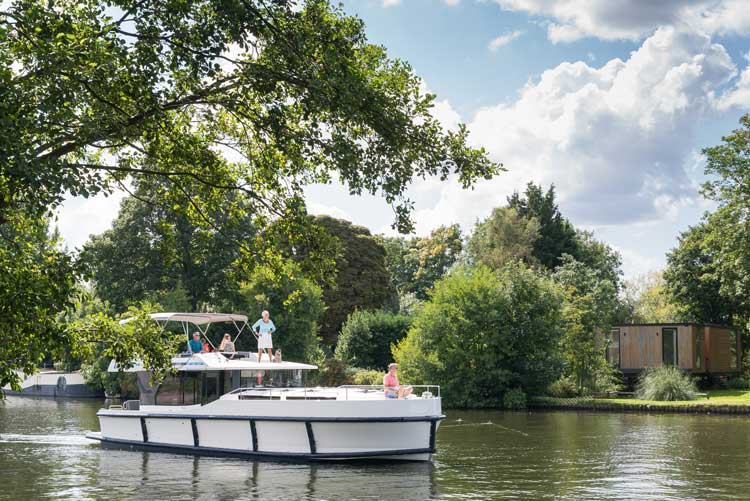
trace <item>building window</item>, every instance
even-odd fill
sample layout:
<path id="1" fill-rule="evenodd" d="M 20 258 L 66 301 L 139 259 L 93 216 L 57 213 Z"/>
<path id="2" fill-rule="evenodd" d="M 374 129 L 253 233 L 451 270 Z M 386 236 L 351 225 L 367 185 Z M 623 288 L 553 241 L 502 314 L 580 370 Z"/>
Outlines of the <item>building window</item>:
<path id="1" fill-rule="evenodd" d="M 616 367 L 620 366 L 620 328 L 613 328 L 610 333 L 607 346 L 606 353 L 606 358 L 608 362 Z"/>
<path id="2" fill-rule="evenodd" d="M 695 343 L 695 354 L 694 369 L 698 370 L 702 369 L 703 353 L 703 347 L 705 336 L 705 327 L 701 326 L 696 327 Z"/>
<path id="3" fill-rule="evenodd" d="M 733 331 L 729 331 L 729 339 L 730 361 L 730 368 L 735 370 L 738 366 L 738 361 L 737 338 L 737 334 Z"/>
<path id="4" fill-rule="evenodd" d="M 670 365 L 677 366 L 677 328 L 673 327 L 662 328 L 662 361 L 663 365 Z"/>

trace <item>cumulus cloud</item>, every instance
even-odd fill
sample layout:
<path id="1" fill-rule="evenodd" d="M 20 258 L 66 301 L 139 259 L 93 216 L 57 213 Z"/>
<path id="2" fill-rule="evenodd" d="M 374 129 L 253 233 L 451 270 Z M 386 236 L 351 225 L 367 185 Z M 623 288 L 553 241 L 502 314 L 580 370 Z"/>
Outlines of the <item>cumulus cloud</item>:
<path id="1" fill-rule="evenodd" d="M 728 103 L 732 94 L 721 95 L 719 91 L 736 78 L 737 69 L 722 45 L 713 43 L 708 36 L 664 27 L 659 29 L 625 60 L 614 59 L 599 67 L 593 67 L 583 62 L 563 63 L 543 73 L 538 82 L 531 82 L 521 91 L 517 101 L 480 110 L 469 123 L 472 141 L 488 149 L 492 158 L 505 163 L 510 172 L 479 185 L 469 194 L 452 182 L 443 186 L 438 203 L 417 212 L 418 231 L 422 232 L 447 220 L 455 220 L 469 226 L 496 206 L 504 203 L 507 195 L 530 180 L 547 185 L 553 182 L 557 187 L 563 209 L 578 224 L 600 225 L 625 224 L 675 218 L 683 208 L 700 203 L 691 170 L 694 163 L 692 152 L 697 123 L 715 110 L 715 104 L 723 99 Z M 743 74 L 733 89 L 748 88 L 742 82 L 750 77 Z"/>
<path id="2" fill-rule="evenodd" d="M 731 108 L 744 109 L 750 108 L 750 66 L 747 66 L 742 72 L 739 78 L 731 90 L 724 94 L 716 100 L 716 108 L 722 111 L 725 111 Z"/>
<path id="3" fill-rule="evenodd" d="M 522 35 L 521 31 L 516 30 L 512 32 L 501 35 L 495 38 L 489 42 L 488 47 L 491 51 L 496 51 L 500 48 L 508 44 Z"/>
<path id="4" fill-rule="evenodd" d="M 606 0 L 493 0 L 506 10 L 526 12 L 530 14 L 553 19 L 548 26 L 548 38 L 554 42 L 568 42 L 590 36 L 608 40 L 639 40 L 653 33 L 658 27 L 668 25 L 713 34 L 750 34 L 750 11 L 745 0 Z"/>
<path id="5" fill-rule="evenodd" d="M 57 219 L 56 224 L 65 243 L 70 248 L 81 248 L 91 235 L 101 233 L 110 228 L 119 210 L 120 203 L 128 194 L 123 190 L 117 189 L 110 196 L 98 195 L 90 198 L 76 197 L 71 197 L 65 200 L 57 210 Z"/>

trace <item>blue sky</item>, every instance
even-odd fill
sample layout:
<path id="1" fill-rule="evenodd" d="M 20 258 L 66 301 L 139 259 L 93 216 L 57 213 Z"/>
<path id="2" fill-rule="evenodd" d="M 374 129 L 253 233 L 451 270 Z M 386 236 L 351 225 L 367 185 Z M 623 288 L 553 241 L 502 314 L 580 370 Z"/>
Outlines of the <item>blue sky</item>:
<path id="1" fill-rule="evenodd" d="M 418 234 L 425 234 L 441 224 L 460 223 L 466 231 L 528 181 L 556 185 L 562 212 L 577 225 L 591 230 L 622 253 L 625 273 L 629 277 L 665 266 L 664 253 L 675 245 L 678 233 L 698 221 L 711 204 L 700 197 L 698 187 L 704 179 L 700 148 L 718 143 L 722 135 L 736 127 L 738 118 L 750 108 L 750 73 L 747 56 L 750 46 L 750 11 L 743 0 L 413 0 L 345 0 L 343 10 L 363 18 L 370 41 L 385 46 L 391 56 L 408 61 L 430 91 L 438 95 L 434 114 L 450 129 L 460 120 L 468 125 L 473 145 L 486 147 L 493 159 L 504 163 L 509 171 L 468 191 L 452 181 L 416 180 L 411 189 Z M 341 185 L 313 186 L 306 190 L 310 211 L 349 219 L 377 233 L 389 232 L 394 215 L 382 199 L 373 196 L 351 197 Z M 71 247 L 80 246 L 89 234 L 105 230 L 116 212 L 119 196 L 108 199 L 69 200 L 60 212 L 60 230 Z"/>

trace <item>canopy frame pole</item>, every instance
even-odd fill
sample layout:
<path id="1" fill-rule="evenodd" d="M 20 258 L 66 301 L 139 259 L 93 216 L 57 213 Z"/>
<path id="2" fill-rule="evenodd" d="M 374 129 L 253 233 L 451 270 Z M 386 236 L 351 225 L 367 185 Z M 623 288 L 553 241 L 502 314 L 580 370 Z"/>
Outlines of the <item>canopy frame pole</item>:
<path id="1" fill-rule="evenodd" d="M 245 327 L 248 325 L 248 321 L 244 321 L 240 327 L 237 326 L 237 322 L 234 320 L 232 320 L 233 325 L 234 325 L 238 332 L 237 333 L 233 340 L 233 343 L 236 343 L 237 340 L 240 336 Z"/>
<path id="2" fill-rule="evenodd" d="M 213 349 L 214 351 L 218 351 L 211 341 L 207 336 L 207 332 L 212 323 L 208 322 L 209 323 L 206 323 L 205 329 L 201 329 L 200 325 L 195 324 L 196 326 L 201 332 L 203 336 L 209 344 Z"/>

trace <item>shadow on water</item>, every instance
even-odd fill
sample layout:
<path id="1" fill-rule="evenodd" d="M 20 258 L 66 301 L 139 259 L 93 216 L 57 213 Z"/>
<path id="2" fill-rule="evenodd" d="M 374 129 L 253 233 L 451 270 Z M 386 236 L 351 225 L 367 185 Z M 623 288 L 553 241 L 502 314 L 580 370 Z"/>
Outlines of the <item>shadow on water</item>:
<path id="1" fill-rule="evenodd" d="M 84 438 L 85 432 L 99 429 L 95 414 L 102 401 L 61 401 L 12 397 L 0 405 L 0 499 L 55 497 L 88 499 L 542 499 L 746 499 L 750 480 L 750 419 L 745 417 L 544 412 L 533 413 L 449 411 L 439 430 L 435 463 L 278 463 L 99 448 L 98 444 Z"/>

